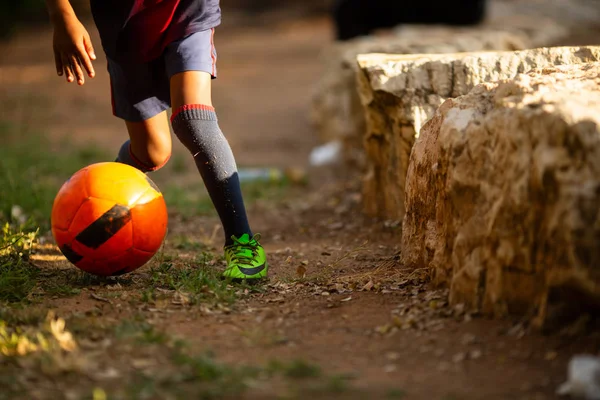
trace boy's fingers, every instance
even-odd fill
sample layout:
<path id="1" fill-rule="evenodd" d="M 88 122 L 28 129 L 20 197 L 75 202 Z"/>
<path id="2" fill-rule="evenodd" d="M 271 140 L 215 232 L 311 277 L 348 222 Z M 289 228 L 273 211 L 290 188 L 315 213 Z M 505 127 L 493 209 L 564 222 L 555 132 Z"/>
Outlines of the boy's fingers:
<path id="1" fill-rule="evenodd" d="M 83 85 L 85 81 L 84 74 L 82 69 L 80 65 L 80 60 L 75 55 L 71 55 L 71 66 L 74 71 L 76 76 L 77 82 L 79 85 Z"/>
<path id="2" fill-rule="evenodd" d="M 79 53 L 79 57 L 80 63 L 82 63 L 88 73 L 89 77 L 93 77 L 95 76 L 95 72 L 91 61 L 86 51 L 82 49 L 80 49 Z"/>
<path id="3" fill-rule="evenodd" d="M 85 36 L 84 37 L 84 46 L 87 54 L 92 60 L 96 60 L 96 56 L 94 50 L 90 37 L 87 35 Z"/>
<path id="4" fill-rule="evenodd" d="M 63 67 L 61 58 L 60 53 L 58 53 L 55 49 L 54 52 L 54 56 L 56 69 L 58 76 L 62 76 L 63 74 Z"/>
<path id="5" fill-rule="evenodd" d="M 63 68 L 67 82 L 71 83 L 74 79 L 74 78 L 71 66 L 69 61 L 67 57 L 63 55 L 61 55 L 61 60 Z"/>

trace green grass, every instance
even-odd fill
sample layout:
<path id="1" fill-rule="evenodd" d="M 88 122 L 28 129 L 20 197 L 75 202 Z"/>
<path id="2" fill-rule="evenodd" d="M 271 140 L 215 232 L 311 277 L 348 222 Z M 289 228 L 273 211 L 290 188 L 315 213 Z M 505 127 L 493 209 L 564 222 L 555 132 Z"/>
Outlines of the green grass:
<path id="1" fill-rule="evenodd" d="M 203 252 L 196 256 L 195 260 L 182 266 L 173 264 L 169 257 L 150 269 L 149 287 L 142 295 L 144 301 L 155 301 L 158 296 L 157 289 L 179 292 L 189 304 L 201 303 L 214 305 L 218 304 L 231 305 L 236 301 L 237 297 L 236 293 L 247 286 L 241 285 L 232 286 L 220 277 L 220 269 L 211 264 L 214 257 L 211 253 Z"/>
<path id="2" fill-rule="evenodd" d="M 20 303 L 18 304 L 13 304 L 9 307 L 0 305 L 0 320 L 5 321 L 8 325 L 17 326 L 15 325 L 28 326 L 32 326 L 37 325 L 46 319 L 47 309 L 43 307 L 32 306 L 27 304 Z"/>
<path id="3" fill-rule="evenodd" d="M 73 287 L 70 283 L 51 280 L 47 282 L 41 282 L 42 288 L 44 295 L 48 295 L 52 297 L 68 297 L 76 295 L 81 292 L 81 288 Z"/>
<path id="4" fill-rule="evenodd" d="M 388 390 L 386 398 L 389 399 L 403 399 L 406 397 L 406 393 L 405 391 L 401 389 L 394 388 L 389 390 Z"/>
<path id="5" fill-rule="evenodd" d="M 304 360 L 298 359 L 289 362 L 281 362 L 277 360 L 272 360 L 267 369 L 272 373 L 279 373 L 287 378 L 294 379 L 299 379 L 316 378 L 322 376 L 323 374 L 322 370 L 317 365 L 309 363 Z"/>
<path id="6" fill-rule="evenodd" d="M 32 228 L 22 227 L 15 227 L 5 222 L 0 232 L 0 303 L 15 303 L 36 301 L 35 299 L 40 296 L 65 297 L 77 294 L 81 291 L 82 281 L 85 274 L 74 269 L 70 270 L 55 271 L 50 274 L 45 273 L 29 262 L 30 253 L 38 231 L 31 231 Z"/>
<path id="7" fill-rule="evenodd" d="M 139 315 L 132 319 L 127 319 L 118 324 L 114 329 L 115 336 L 119 339 L 123 339 L 125 338 L 129 339 L 134 338 L 138 343 L 145 344 L 165 344 L 170 338 L 163 332 L 157 329 L 146 321 L 142 315 Z"/>
<path id="8" fill-rule="evenodd" d="M 301 359 L 296 359 L 288 361 L 273 360 L 264 366 L 254 365 L 231 365 L 220 362 L 209 352 L 194 354 L 190 350 L 185 342 L 176 341 L 172 347 L 170 360 L 177 368 L 179 376 L 177 381 L 193 383 L 193 387 L 197 390 L 199 398 L 206 399 L 229 398 L 228 396 L 238 396 L 253 387 L 268 386 L 274 382 L 284 382 L 288 392 L 297 393 L 305 391 L 332 392 L 338 393 L 345 390 L 343 379 L 336 375 L 327 375 L 323 373 L 319 366 Z M 173 390 L 172 382 L 163 382 L 162 388 L 168 387 Z"/>
<path id="9" fill-rule="evenodd" d="M 170 241 L 174 248 L 178 250 L 191 251 L 206 251 L 210 249 L 208 245 L 199 241 L 193 241 L 186 235 L 178 235 L 171 238 L 170 237 Z"/>
<path id="10" fill-rule="evenodd" d="M 25 300 L 29 295 L 35 286 L 38 269 L 27 262 L 27 258 L 33 242 L 35 238 L 36 232 L 24 233 L 15 230 L 7 223 L 5 223 L 0 234 L 0 301 L 7 302 L 19 302 Z"/>

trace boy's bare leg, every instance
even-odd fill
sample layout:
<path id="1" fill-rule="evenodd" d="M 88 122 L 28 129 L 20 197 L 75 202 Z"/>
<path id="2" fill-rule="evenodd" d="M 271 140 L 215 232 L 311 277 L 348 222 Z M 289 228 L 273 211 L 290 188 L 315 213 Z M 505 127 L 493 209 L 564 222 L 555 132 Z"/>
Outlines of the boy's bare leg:
<path id="1" fill-rule="evenodd" d="M 164 165 L 170 158 L 172 145 L 168 119 L 166 111 L 141 122 L 137 122 L 125 121 L 130 138 L 130 140 L 124 143 L 120 150 L 117 161 L 134 166 L 145 172 L 153 171 L 158 169 Z"/>
<path id="2" fill-rule="evenodd" d="M 200 104 L 212 106 L 211 91 L 211 85 L 212 79 L 210 74 L 200 71 L 188 71 L 173 75 L 170 82 L 172 109 L 177 110 L 184 105 L 195 104 Z"/>

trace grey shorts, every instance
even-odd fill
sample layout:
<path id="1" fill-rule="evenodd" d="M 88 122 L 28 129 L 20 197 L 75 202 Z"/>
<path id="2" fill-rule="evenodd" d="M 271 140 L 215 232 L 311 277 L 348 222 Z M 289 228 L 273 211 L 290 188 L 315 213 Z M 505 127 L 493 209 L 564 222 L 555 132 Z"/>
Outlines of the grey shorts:
<path id="1" fill-rule="evenodd" d="M 173 75 L 186 71 L 201 71 L 209 73 L 212 77 L 216 79 L 216 62 L 217 56 L 214 44 L 214 28 L 192 34 L 180 40 L 170 43 L 160 57 L 147 63 L 119 62 L 108 59 L 108 70 L 110 77 L 112 105 L 114 115 L 127 121 L 142 121 L 150 118 L 171 107 L 170 90 L 170 79 Z"/>

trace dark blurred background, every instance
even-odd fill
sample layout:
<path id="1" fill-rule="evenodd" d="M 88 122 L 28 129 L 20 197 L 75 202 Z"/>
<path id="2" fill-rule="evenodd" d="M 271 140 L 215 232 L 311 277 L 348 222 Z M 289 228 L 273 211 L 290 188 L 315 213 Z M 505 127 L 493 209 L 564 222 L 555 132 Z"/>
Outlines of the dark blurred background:
<path id="1" fill-rule="evenodd" d="M 221 3 L 226 15 L 239 15 L 261 17 L 276 14 L 278 18 L 290 17 L 294 18 L 316 14 L 323 14 L 331 10 L 334 0 L 228 0 Z M 48 23 L 48 18 L 45 6 L 44 0 L 1 0 L 0 5 L 0 38 L 5 38 L 14 32 L 19 26 L 37 24 L 43 25 Z M 80 18 L 89 17 L 89 0 L 70 0 Z M 227 24 L 227 19 L 223 22 Z"/>

